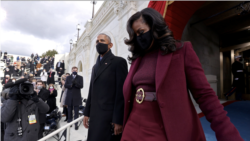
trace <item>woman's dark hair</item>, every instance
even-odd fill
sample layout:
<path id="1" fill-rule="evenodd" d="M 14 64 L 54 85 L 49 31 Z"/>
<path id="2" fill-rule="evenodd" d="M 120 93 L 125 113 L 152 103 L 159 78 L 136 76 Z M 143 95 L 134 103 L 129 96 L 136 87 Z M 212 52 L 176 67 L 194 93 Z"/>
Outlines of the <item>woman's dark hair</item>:
<path id="1" fill-rule="evenodd" d="M 162 49 L 163 54 L 161 55 L 164 55 L 168 53 L 176 51 L 176 41 L 173 37 L 172 33 L 168 27 L 161 14 L 157 11 L 151 8 L 146 8 L 136 13 L 130 17 L 127 23 L 127 31 L 129 35 L 129 39 L 125 39 L 125 44 L 129 46 L 129 50 L 132 54 L 132 57 L 128 56 L 128 59 L 130 63 L 134 60 L 138 58 L 139 56 L 143 55 L 143 53 L 138 47 L 136 38 L 137 36 L 134 31 L 132 27 L 133 23 L 141 17 L 142 17 L 144 21 L 148 24 L 150 28 L 150 32 L 152 32 L 153 38 L 154 40 L 153 47 Z"/>

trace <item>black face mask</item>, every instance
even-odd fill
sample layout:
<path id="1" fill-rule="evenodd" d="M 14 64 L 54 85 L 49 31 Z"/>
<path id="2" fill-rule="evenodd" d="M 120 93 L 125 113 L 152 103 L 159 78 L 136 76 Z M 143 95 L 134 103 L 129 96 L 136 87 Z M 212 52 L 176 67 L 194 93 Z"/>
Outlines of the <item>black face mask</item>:
<path id="1" fill-rule="evenodd" d="M 141 34 L 138 36 L 137 37 L 137 42 L 141 49 L 143 50 L 147 50 L 150 46 L 152 42 L 153 38 L 152 37 L 150 29 L 148 32 Z"/>
<path id="2" fill-rule="evenodd" d="M 101 55 L 107 52 L 108 50 L 108 44 L 98 43 L 96 46 L 96 48 L 97 52 Z"/>
<path id="3" fill-rule="evenodd" d="M 242 59 L 242 58 L 240 58 L 239 60 L 241 63 Z"/>

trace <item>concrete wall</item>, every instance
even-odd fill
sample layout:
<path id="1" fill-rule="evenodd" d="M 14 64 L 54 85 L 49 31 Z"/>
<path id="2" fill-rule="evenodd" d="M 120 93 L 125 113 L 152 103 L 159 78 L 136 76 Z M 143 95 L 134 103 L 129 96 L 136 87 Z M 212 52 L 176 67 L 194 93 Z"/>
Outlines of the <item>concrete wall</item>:
<path id="1" fill-rule="evenodd" d="M 193 15 L 186 26 L 183 32 L 182 39 L 182 41 L 191 41 L 194 49 L 197 55 L 198 56 L 204 70 L 205 75 L 215 75 L 217 79 L 217 95 L 220 96 L 220 69 L 220 61 L 219 56 L 220 58 L 219 45 L 219 38 L 217 34 L 211 29 L 204 25 L 202 22 L 190 27 L 190 23 L 197 22 L 195 21 L 201 20 L 194 15 Z"/>

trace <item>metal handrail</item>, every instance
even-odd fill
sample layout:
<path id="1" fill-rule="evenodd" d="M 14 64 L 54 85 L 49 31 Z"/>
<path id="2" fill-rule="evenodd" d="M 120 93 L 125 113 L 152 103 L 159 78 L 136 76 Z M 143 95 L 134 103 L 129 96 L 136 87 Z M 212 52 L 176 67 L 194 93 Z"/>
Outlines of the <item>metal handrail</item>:
<path id="1" fill-rule="evenodd" d="M 62 131 L 66 129 L 67 127 L 66 141 L 70 141 L 70 126 L 76 123 L 77 122 L 81 121 L 81 119 L 82 121 L 84 116 L 82 116 L 69 123 L 58 129 L 46 136 L 39 140 L 37 141 L 45 141 L 50 138 Z"/>

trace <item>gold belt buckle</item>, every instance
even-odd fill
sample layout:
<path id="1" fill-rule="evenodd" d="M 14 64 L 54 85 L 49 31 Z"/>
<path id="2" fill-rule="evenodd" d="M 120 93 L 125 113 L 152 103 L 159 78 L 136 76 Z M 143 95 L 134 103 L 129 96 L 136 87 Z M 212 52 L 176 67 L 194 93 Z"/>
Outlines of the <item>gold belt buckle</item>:
<path id="1" fill-rule="evenodd" d="M 138 89 L 137 92 L 141 92 L 140 91 L 142 92 L 142 100 L 140 102 L 140 100 L 136 98 L 136 102 L 139 104 L 141 104 L 143 101 L 145 96 L 144 91 L 142 88 Z M 140 97 L 141 95 L 137 94 L 135 95 Z"/>

